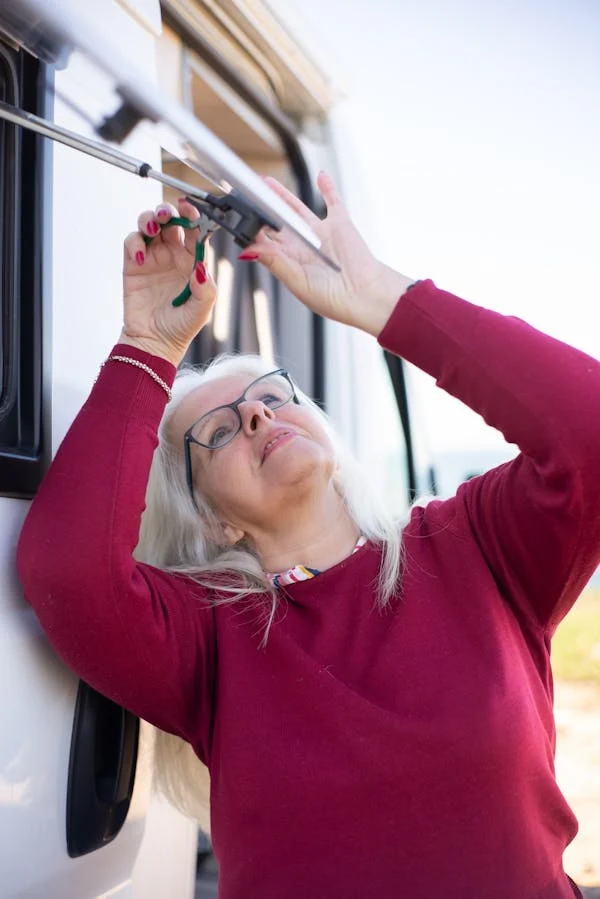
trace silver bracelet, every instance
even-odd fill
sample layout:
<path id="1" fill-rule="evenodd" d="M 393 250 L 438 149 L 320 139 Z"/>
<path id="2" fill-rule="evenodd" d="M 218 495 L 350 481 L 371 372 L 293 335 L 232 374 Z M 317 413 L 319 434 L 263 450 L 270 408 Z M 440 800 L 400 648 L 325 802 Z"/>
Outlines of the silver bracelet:
<path id="1" fill-rule="evenodd" d="M 121 355 L 112 355 L 106 359 L 102 366 L 110 361 L 117 361 L 129 364 L 144 371 L 164 390 L 167 395 L 167 402 L 170 402 L 172 398 L 172 391 L 166 382 L 148 365 L 130 357 Z"/>

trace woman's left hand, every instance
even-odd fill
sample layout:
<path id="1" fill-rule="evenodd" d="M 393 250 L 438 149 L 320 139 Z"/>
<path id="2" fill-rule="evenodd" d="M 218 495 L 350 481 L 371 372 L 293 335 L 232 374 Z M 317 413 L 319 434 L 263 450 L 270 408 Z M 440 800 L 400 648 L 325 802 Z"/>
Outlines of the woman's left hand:
<path id="1" fill-rule="evenodd" d="M 197 232 L 176 226 L 165 227 L 172 218 L 180 216 L 194 220 L 198 218 L 198 209 L 181 198 L 178 209 L 163 202 L 156 210 L 142 213 L 138 219 L 138 230 L 126 237 L 124 250 L 124 324 L 119 342 L 137 347 L 167 359 L 177 366 L 183 358 L 191 342 L 210 319 L 216 296 L 216 287 L 202 262 L 194 268 Z M 190 295 L 187 301 L 175 308 L 172 301 L 189 282 Z M 152 238 L 147 245 L 144 238 Z"/>
<path id="2" fill-rule="evenodd" d="M 377 336 L 387 321 L 398 299 L 413 281 L 375 258 L 350 218 L 331 178 L 322 171 L 316 183 L 328 209 L 325 219 L 319 219 L 307 206 L 273 178 L 265 178 L 267 184 L 304 220 L 320 239 L 322 251 L 339 265 L 341 270 L 337 273 L 289 229 L 285 228 L 280 232 L 264 229 L 253 244 L 248 247 L 240 257 L 258 259 L 302 302 L 313 311 L 325 317 L 354 326 Z"/>

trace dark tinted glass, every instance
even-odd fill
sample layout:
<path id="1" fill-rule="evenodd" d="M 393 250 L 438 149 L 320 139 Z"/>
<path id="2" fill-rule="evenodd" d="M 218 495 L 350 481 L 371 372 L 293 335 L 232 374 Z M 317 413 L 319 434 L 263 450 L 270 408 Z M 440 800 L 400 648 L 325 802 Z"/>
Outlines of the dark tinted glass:
<path id="1" fill-rule="evenodd" d="M 28 497 L 34 494 L 48 460 L 44 448 L 42 421 L 42 381 L 44 368 L 42 322 L 42 284 L 51 280 L 50 244 L 43 241 L 48 209 L 43 200 L 50 195 L 51 175 L 49 168 L 50 142 L 4 121 L 0 122 L 0 494 Z M 3 43 L 0 34 L 0 100 L 44 117 L 51 117 L 46 72 L 37 60 Z"/>

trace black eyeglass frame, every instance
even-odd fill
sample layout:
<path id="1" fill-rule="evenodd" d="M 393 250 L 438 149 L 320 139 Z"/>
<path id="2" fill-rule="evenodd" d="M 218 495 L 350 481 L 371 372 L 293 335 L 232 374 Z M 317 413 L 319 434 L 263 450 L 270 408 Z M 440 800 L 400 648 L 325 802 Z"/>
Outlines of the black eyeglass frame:
<path id="1" fill-rule="evenodd" d="M 194 507 L 198 508 L 194 495 L 192 463 L 191 452 L 191 444 L 193 443 L 213 452 L 223 448 L 233 441 L 243 427 L 239 406 L 246 401 L 246 394 L 254 385 L 263 380 L 278 375 L 283 376 L 289 383 L 293 394 L 283 402 L 267 407 L 271 409 L 278 409 L 292 401 L 297 404 L 301 404 L 297 396 L 295 386 L 287 370 L 283 369 L 278 369 L 260 376 L 251 382 L 240 397 L 231 403 L 221 405 L 208 411 L 193 423 L 184 434 L 184 451 L 186 475 L 186 479 Z M 192 434 L 195 427 L 205 418 L 220 410 L 231 408 L 237 416 L 239 424 L 238 428 L 226 442 L 217 447 L 212 447 L 197 440 Z"/>

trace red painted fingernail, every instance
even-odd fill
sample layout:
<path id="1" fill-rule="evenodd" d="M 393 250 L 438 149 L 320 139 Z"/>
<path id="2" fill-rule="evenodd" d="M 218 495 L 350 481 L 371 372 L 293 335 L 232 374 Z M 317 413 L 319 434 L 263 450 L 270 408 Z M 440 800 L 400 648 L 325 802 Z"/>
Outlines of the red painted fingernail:
<path id="1" fill-rule="evenodd" d="M 136 261 L 139 266 L 143 265 L 145 260 L 145 256 L 144 252 L 140 251 L 138 251 L 135 256 Z"/>
<path id="2" fill-rule="evenodd" d="M 149 221 L 147 224 L 147 231 L 149 235 L 154 236 L 159 232 L 160 228 L 159 224 L 154 221 Z"/>
<path id="3" fill-rule="evenodd" d="M 205 266 L 202 262 L 198 262 L 195 268 L 195 276 L 198 282 L 201 284 L 205 283 L 207 279 L 207 272 Z"/>
<path id="4" fill-rule="evenodd" d="M 163 217 L 169 215 L 170 215 L 171 210 L 167 208 L 159 208 L 156 213 L 157 217 L 159 216 Z"/>
<path id="5" fill-rule="evenodd" d="M 244 252 L 240 254 L 236 257 L 240 260 L 245 261 L 257 260 L 259 257 L 259 253 L 249 252 Z"/>

